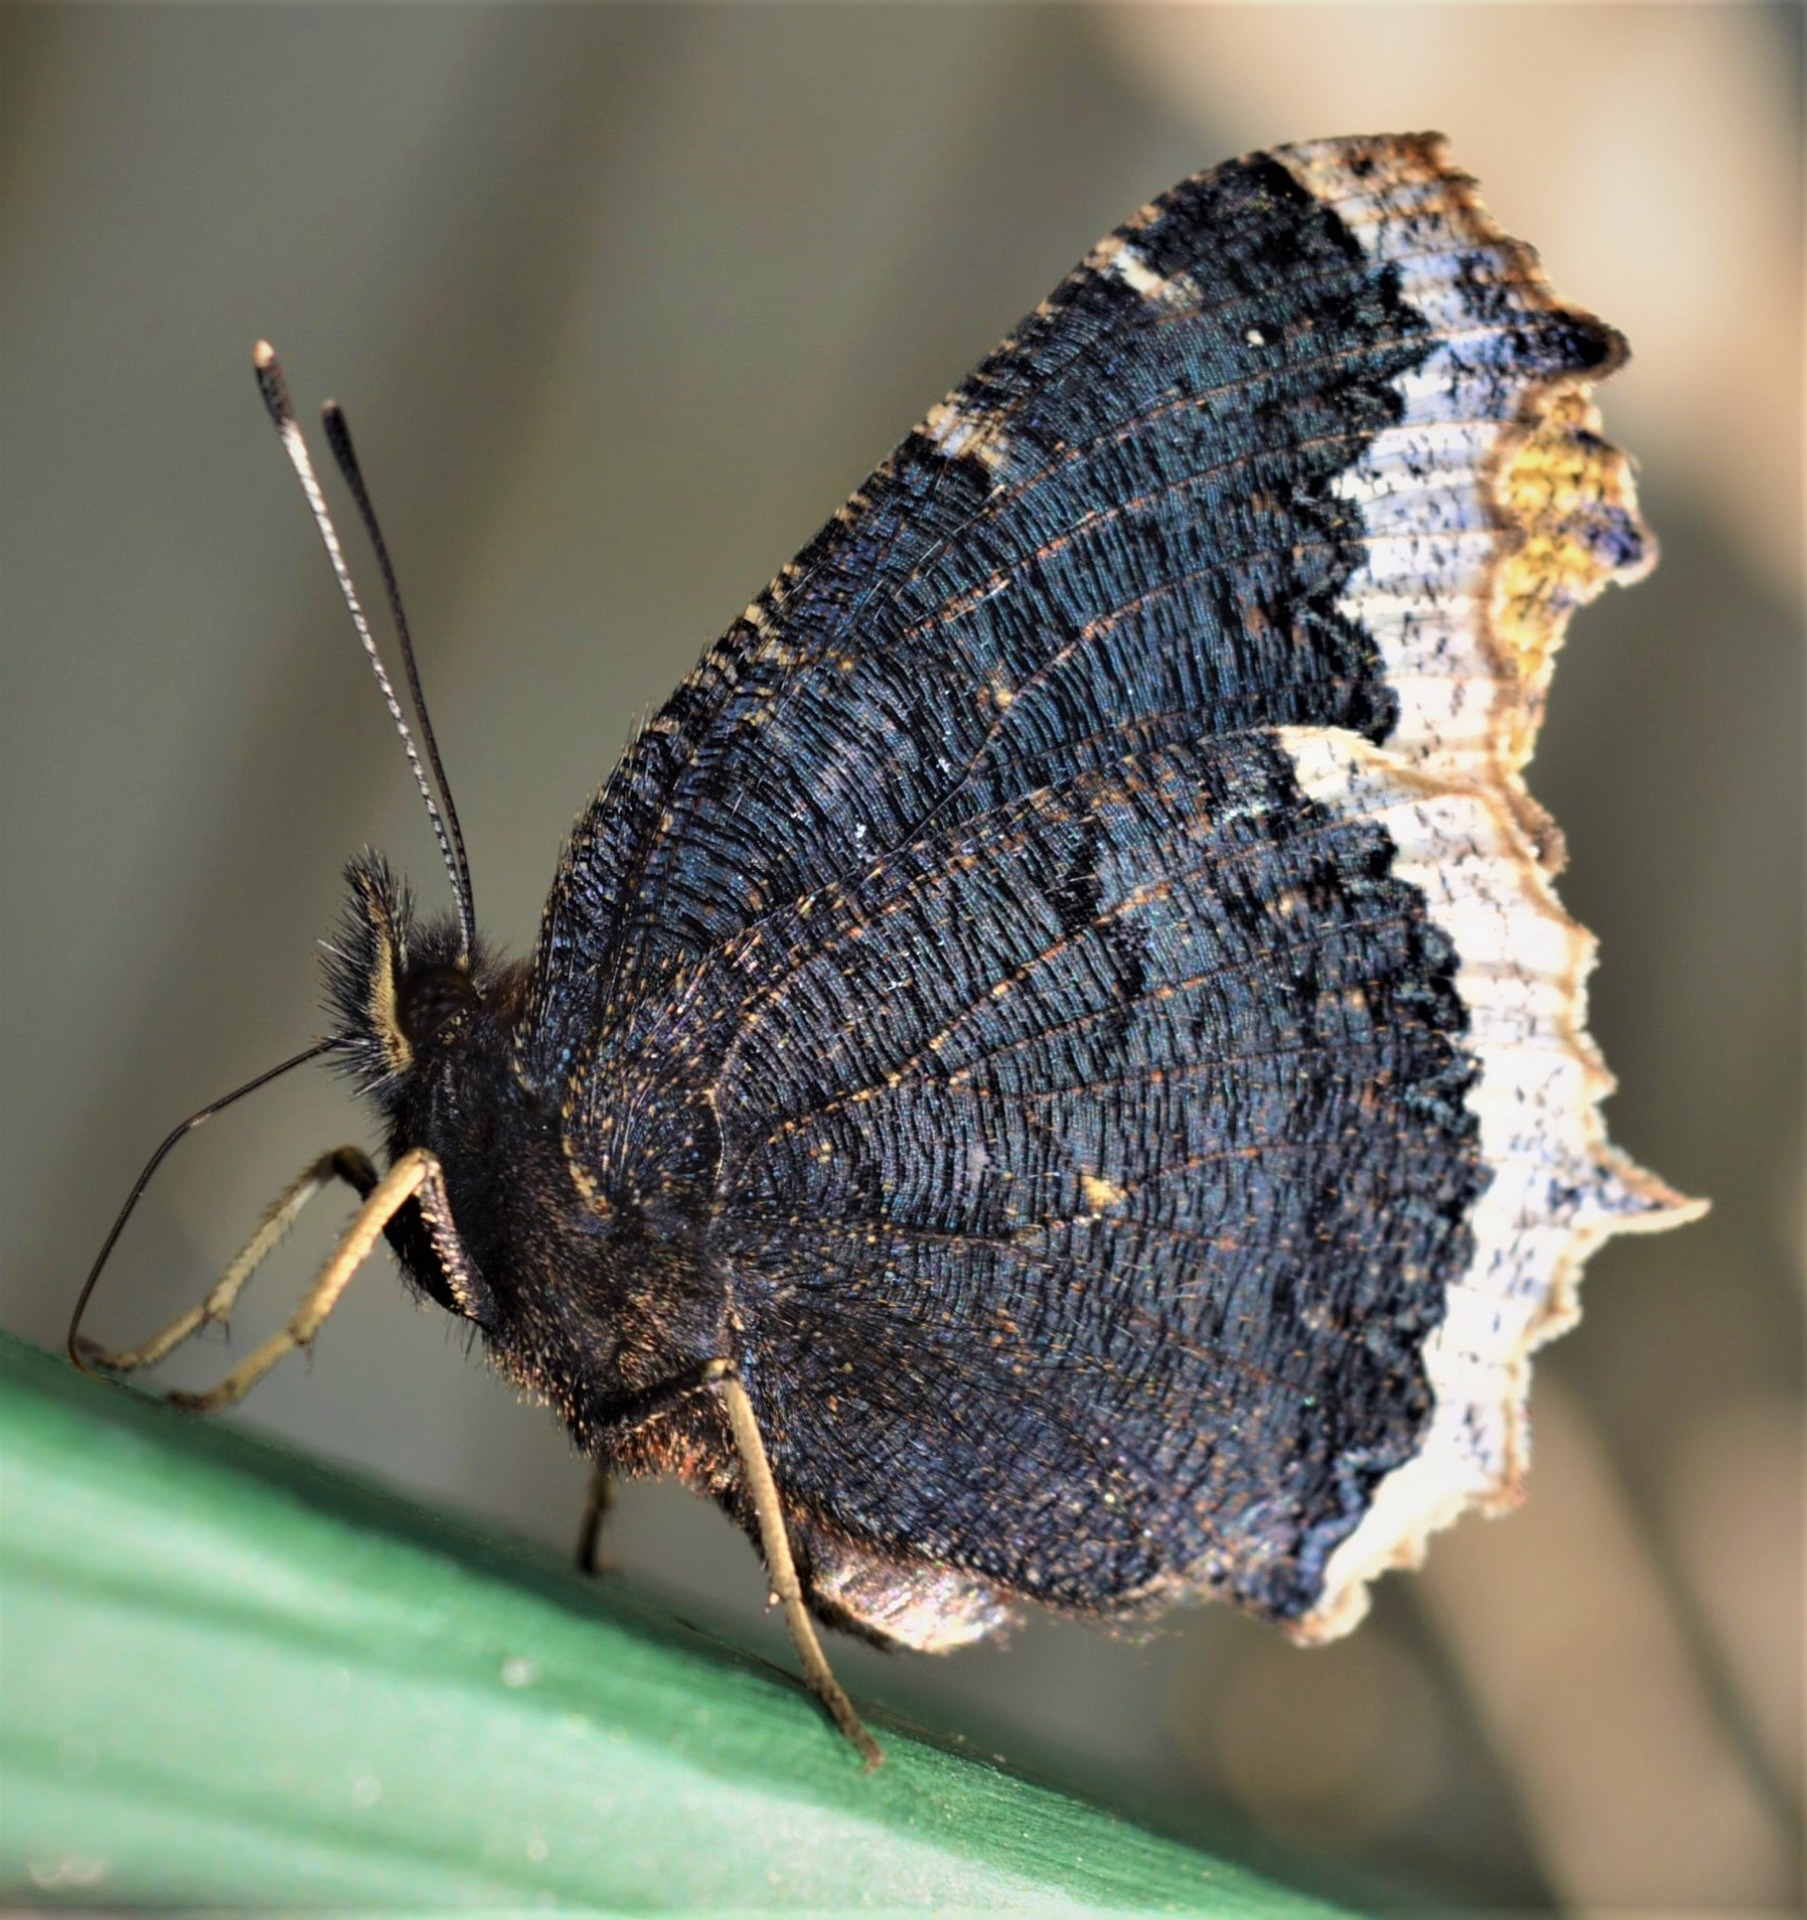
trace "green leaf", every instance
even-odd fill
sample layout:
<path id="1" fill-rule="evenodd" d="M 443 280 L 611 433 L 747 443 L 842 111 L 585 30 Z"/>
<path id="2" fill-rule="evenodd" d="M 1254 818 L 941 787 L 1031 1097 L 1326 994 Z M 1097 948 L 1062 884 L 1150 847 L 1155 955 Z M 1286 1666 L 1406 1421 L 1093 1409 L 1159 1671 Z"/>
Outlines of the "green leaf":
<path id="1" fill-rule="evenodd" d="M 853 1906 L 1153 1910 L 1240 1916 L 1325 1914 L 1331 1910 L 872 1716 L 888 1763 L 869 1777 L 792 1677 L 679 1626 L 617 1584 L 585 1581 L 534 1549 L 492 1538 L 237 1429 L 195 1422 L 0 1336 L 0 1608 L 0 1877 L 12 1895 L 91 1902 L 363 1903 L 388 1907 L 796 1908 Z"/>

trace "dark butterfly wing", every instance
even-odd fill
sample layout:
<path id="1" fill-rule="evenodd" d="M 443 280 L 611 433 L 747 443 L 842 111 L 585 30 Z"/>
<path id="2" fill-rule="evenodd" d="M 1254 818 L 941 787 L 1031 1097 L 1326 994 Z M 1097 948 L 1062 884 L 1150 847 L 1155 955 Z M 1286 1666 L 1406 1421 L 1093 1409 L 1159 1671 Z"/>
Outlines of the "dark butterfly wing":
<path id="1" fill-rule="evenodd" d="M 612 1131 L 628 1089 L 680 1116 L 673 1089 L 702 1086 L 720 1135 L 715 1250 L 732 1283 L 757 1406 L 776 1470 L 814 1531 L 892 1541 L 1014 1592 L 1077 1610 L 1140 1605 L 1180 1584 L 1217 1585 L 1263 1611 L 1296 1618 L 1316 1597 L 1328 1551 L 1361 1513 L 1371 1484 L 1412 1455 L 1430 1406 L 1420 1348 L 1470 1247 L 1468 1214 L 1482 1181 L 1452 954 L 1414 890 L 1394 877 L 1383 823 L 1312 806 L 1271 738 L 1249 735 L 1141 754 L 930 835 L 729 943 L 640 1014 L 576 1087 L 584 1136 L 643 1193 L 665 1171 L 645 1121 Z"/>
<path id="2" fill-rule="evenodd" d="M 1622 356 L 1616 334 L 1556 304 L 1526 251 L 1492 229 L 1428 142 L 1343 143 L 1251 158 L 1185 181 L 1110 236 L 904 444 L 728 633 L 634 744 L 572 837 L 543 928 L 536 979 L 540 1026 L 550 1044 L 609 1022 L 654 980 L 761 915 L 909 838 L 930 815 L 1031 787 L 1099 732 L 1139 716 L 1189 737 L 1269 724 L 1337 725 L 1416 746 L 1429 729 L 1427 675 L 1458 685 L 1489 668 L 1438 609 L 1483 582 L 1503 541 L 1478 476 L 1531 395 Z M 1638 559 L 1641 533 L 1621 502 L 1601 500 L 1620 566 Z"/>
<path id="3" fill-rule="evenodd" d="M 1496 231 L 1432 139 L 1329 143 L 1253 157 L 1187 181 L 1120 228 L 906 442 L 728 634 L 637 741 L 570 841 L 537 950 L 522 1068 L 564 1099 L 568 1153 L 602 1191 L 673 1172 L 711 1189 L 708 1244 L 744 1320 L 747 1370 L 788 1503 L 846 1565 L 957 1569 L 975 1586 L 1101 1611 L 1211 1585 L 1315 1634 L 1353 1619 L 1368 1575 L 1518 1471 L 1523 1352 L 1570 1312 L 1573 1268 L 1606 1231 L 1676 1218 L 1673 1196 L 1610 1155 L 1594 1107 L 1605 1082 L 1579 1020 L 1587 938 L 1560 914 L 1540 868 L 1556 842 L 1519 781 L 1567 608 L 1649 563 L 1622 457 L 1599 441 L 1581 378 L 1617 363 L 1618 337 L 1556 301 L 1528 252 Z"/>

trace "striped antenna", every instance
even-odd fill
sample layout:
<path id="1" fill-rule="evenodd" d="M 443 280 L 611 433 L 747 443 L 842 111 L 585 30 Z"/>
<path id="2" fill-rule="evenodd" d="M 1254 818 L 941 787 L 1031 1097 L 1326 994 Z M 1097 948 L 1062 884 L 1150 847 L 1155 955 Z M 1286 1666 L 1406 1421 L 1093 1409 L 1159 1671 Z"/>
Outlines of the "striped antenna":
<path id="1" fill-rule="evenodd" d="M 256 343 L 252 361 L 261 394 L 299 480 L 353 622 L 407 756 L 428 813 L 454 891 L 460 925 L 461 959 L 468 966 L 476 940 L 467 856 L 427 716 L 394 574 L 351 448 L 350 439 L 336 408 L 328 409 L 327 432 L 378 554 L 407 665 L 410 689 L 445 805 L 443 812 L 365 616 L 293 408 L 275 351 L 266 340 Z"/>

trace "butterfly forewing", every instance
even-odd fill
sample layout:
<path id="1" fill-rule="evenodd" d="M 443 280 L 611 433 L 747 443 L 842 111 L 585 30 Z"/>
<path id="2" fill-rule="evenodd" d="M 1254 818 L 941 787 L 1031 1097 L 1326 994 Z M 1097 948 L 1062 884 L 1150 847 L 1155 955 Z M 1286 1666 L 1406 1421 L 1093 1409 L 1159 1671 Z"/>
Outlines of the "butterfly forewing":
<path id="1" fill-rule="evenodd" d="M 547 910 L 518 1048 L 523 1075 L 558 1103 L 572 1176 L 601 1214 L 637 1219 L 699 1300 L 720 1293 L 786 1504 L 831 1612 L 930 1645 L 1020 1595 L 1107 1613 L 1210 1587 L 1312 1635 L 1349 1624 L 1370 1574 L 1519 1471 L 1523 1353 L 1566 1312 L 1575 1264 L 1607 1230 L 1677 1218 L 1673 1196 L 1611 1155 L 1594 1107 L 1604 1084 L 1579 1018 L 1588 945 L 1548 892 L 1555 839 L 1519 780 L 1568 608 L 1649 561 L 1622 458 L 1599 440 L 1583 382 L 1622 357 L 1616 334 L 1557 301 L 1527 250 L 1498 232 L 1433 139 L 1332 142 L 1252 157 L 1183 182 L 1109 237 L 903 444 L 722 640 L 637 741 L 573 835 Z M 722 1492 L 705 1429 L 678 1447 L 626 1443 Z"/>

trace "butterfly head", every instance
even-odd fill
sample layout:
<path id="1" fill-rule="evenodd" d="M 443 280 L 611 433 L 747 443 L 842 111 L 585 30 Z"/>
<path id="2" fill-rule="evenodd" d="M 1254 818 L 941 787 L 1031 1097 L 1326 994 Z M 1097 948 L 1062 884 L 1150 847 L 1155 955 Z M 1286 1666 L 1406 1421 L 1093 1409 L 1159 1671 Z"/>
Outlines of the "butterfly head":
<path id="1" fill-rule="evenodd" d="M 328 948 L 327 991 L 346 1067 L 394 1121 L 416 1093 L 456 1077 L 459 1062 L 493 1052 L 506 1033 L 515 997 L 511 990 L 516 970 L 494 965 L 481 948 L 467 953 L 456 916 L 417 920 L 410 891 L 379 854 L 366 853 L 347 867 L 350 899 L 340 935 Z"/>

